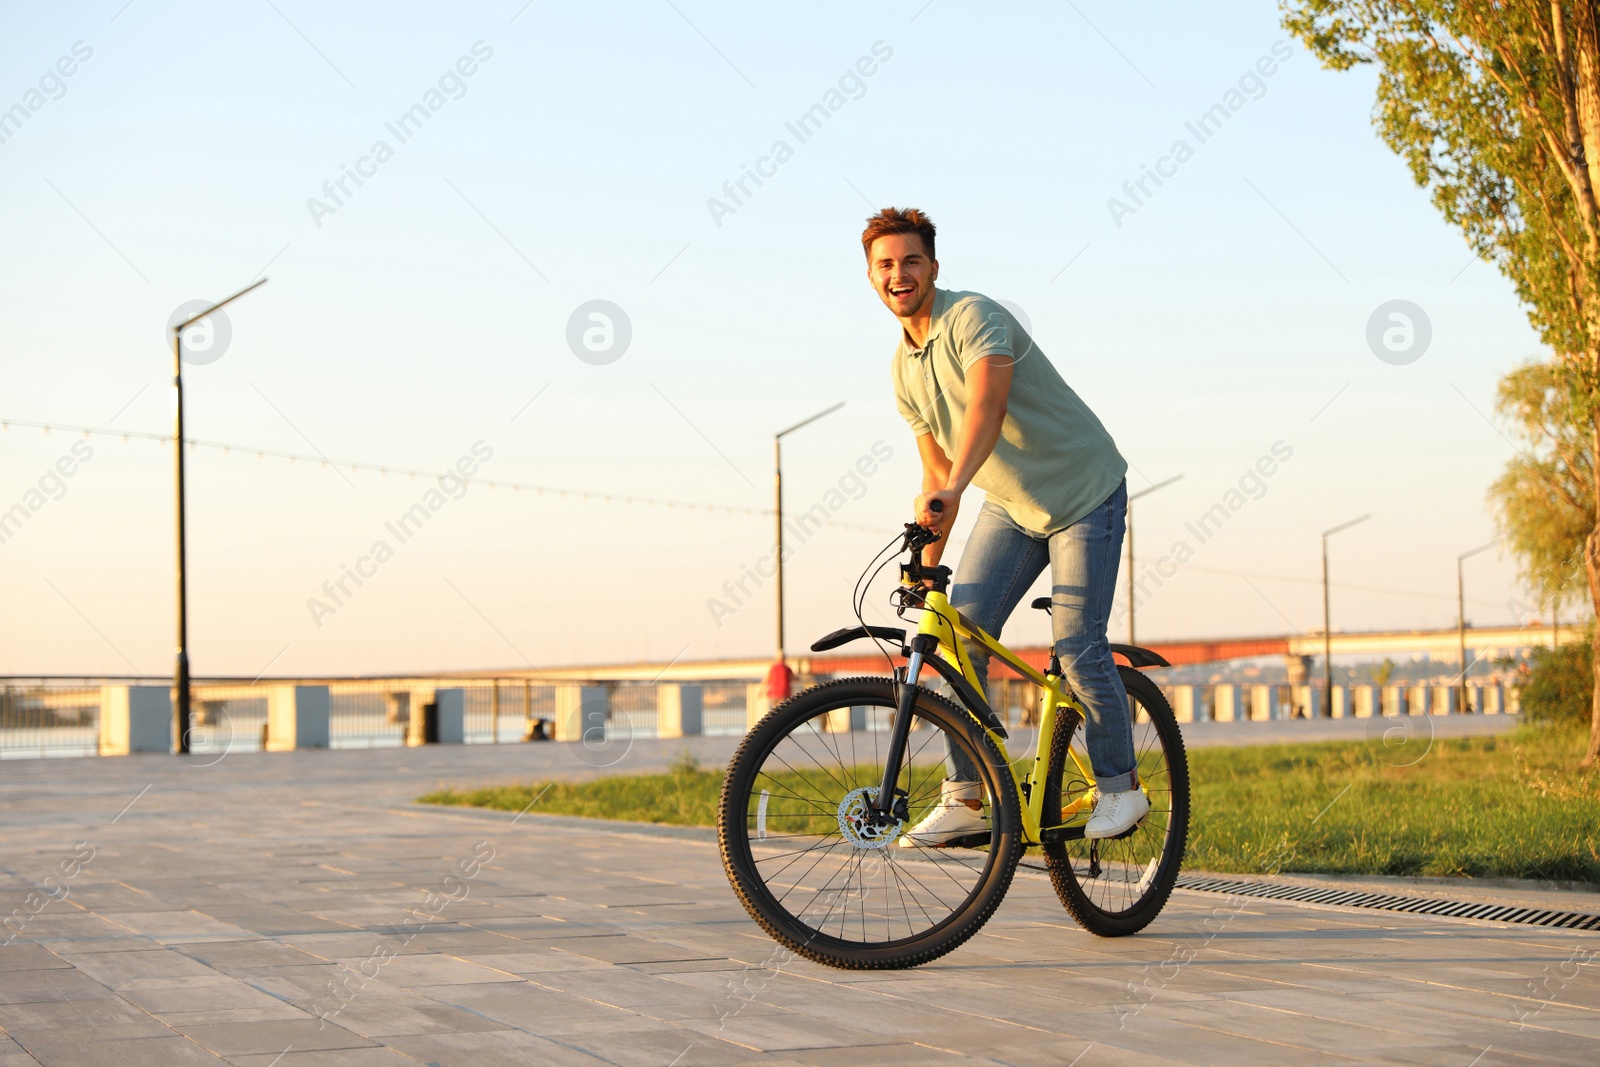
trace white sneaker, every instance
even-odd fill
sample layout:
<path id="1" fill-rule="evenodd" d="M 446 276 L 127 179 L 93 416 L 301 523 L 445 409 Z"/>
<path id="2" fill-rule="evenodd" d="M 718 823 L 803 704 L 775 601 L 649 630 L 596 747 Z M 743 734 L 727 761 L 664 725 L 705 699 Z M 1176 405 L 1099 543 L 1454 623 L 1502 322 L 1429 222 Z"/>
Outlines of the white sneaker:
<path id="1" fill-rule="evenodd" d="M 940 801 L 916 826 L 902 833 L 895 844 L 900 847 L 948 847 L 978 835 L 988 836 L 989 824 L 982 812 L 980 786 L 974 782 L 946 781 L 942 783 Z"/>
<path id="2" fill-rule="evenodd" d="M 1150 810 L 1150 803 L 1142 790 L 1135 788 L 1124 792 L 1103 793 L 1098 796 L 1092 814 L 1085 826 L 1084 835 L 1086 839 L 1101 839 L 1115 837 L 1134 827 Z"/>

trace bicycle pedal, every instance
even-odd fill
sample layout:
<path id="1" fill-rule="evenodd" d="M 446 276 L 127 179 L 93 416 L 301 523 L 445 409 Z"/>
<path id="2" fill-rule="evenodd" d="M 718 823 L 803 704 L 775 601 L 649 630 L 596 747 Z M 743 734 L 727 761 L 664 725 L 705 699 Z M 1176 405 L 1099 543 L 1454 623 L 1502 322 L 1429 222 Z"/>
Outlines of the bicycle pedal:
<path id="1" fill-rule="evenodd" d="M 945 848 L 977 848 L 987 846 L 990 842 L 990 832 L 984 831 L 964 835 L 954 838 L 949 841 L 934 847 Z"/>

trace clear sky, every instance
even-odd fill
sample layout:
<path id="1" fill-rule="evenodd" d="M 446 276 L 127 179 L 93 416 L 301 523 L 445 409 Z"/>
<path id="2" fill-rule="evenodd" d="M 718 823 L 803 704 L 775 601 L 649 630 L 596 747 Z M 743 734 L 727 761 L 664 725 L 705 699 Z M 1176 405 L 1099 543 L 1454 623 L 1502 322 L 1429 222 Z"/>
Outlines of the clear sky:
<path id="1" fill-rule="evenodd" d="M 1194 556 L 1147 588 L 1137 619 L 1141 639 L 1290 632 L 1321 627 L 1319 532 L 1368 512 L 1371 520 L 1334 538 L 1334 625 L 1349 629 L 1454 625 L 1455 556 L 1495 537 L 1484 494 L 1513 449 L 1489 418 L 1498 377 L 1540 351 L 1507 282 L 1473 256 L 1371 129 L 1374 72 L 1329 73 L 1287 40 L 1274 3 L 982 4 L 943 0 L 777 6 L 658 0 L 623 3 L 312 4 L 110 1 L 17 8 L 0 43 L 0 135 L 0 418 L 155 433 L 171 430 L 165 324 L 183 303 L 222 297 L 265 273 L 271 282 L 230 309 L 227 350 L 185 370 L 189 434 L 208 440 L 434 471 L 478 462 L 475 482 L 428 502 L 432 481 L 201 449 L 190 453 L 191 653 L 197 673 L 343 673 L 767 654 L 773 644 L 770 582 L 724 618 L 707 605 L 770 549 L 770 519 L 490 490 L 488 479 L 756 509 L 770 506 L 772 432 L 842 399 L 845 408 L 786 440 L 786 498 L 793 511 L 823 503 L 838 524 L 801 545 L 787 569 L 791 650 L 846 621 L 855 576 L 907 516 L 918 481 L 914 444 L 892 403 L 887 366 L 899 329 L 867 286 L 858 236 L 866 214 L 883 204 L 922 206 L 940 226 L 941 283 L 1009 300 L 1026 314 L 1039 345 L 1107 425 L 1130 463 L 1129 491 L 1184 476 L 1135 506 L 1139 556 L 1153 565 L 1182 539 Z M 0 507 L 28 511 L 0 548 L 0 671 L 166 673 L 172 654 L 171 446 L 99 437 L 52 478 L 76 438 L 13 425 L 0 439 Z M 1366 337 L 1373 312 L 1393 299 L 1420 306 L 1432 330 L 1427 351 L 1407 364 L 1378 359 Z M 1468 562 L 1470 622 L 1514 621 L 1515 565 L 1493 550 Z M 632 338 L 610 363 L 567 340 L 575 310 L 597 299 L 623 309 Z M 1274 445 L 1293 454 L 1238 498 L 1228 494 Z M 1185 524 L 1232 502 L 1223 528 L 1201 544 Z M 335 605 L 322 588 L 358 564 L 370 575 Z M 386 526 L 420 502 L 428 520 L 402 543 Z M 1007 641 L 1040 643 L 1045 629 L 1031 616 L 1007 628 Z M 827 119 L 789 128 L 819 103 Z"/>

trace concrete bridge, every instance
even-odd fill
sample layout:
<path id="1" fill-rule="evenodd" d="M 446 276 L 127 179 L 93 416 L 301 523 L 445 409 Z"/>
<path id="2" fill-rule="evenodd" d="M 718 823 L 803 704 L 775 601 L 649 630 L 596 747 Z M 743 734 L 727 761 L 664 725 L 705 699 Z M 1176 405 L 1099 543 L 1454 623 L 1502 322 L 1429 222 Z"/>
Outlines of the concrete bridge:
<path id="1" fill-rule="evenodd" d="M 677 681 L 752 680 L 762 678 L 773 661 L 769 657 L 755 658 L 599 665 L 488 672 L 482 675 L 506 678 L 527 676 L 547 680 L 634 681 Z M 1278 655 L 1297 662 L 1323 653 L 1324 639 L 1320 630 L 1301 634 L 1150 642 L 1143 644 L 1176 666 L 1221 662 L 1238 659 Z M 1332 654 L 1386 656 L 1426 653 L 1435 658 L 1453 660 L 1459 652 L 1457 629 L 1333 633 L 1331 640 Z M 1465 632 L 1466 646 L 1479 659 L 1516 655 L 1534 648 L 1581 640 L 1583 630 L 1570 626 L 1535 625 L 1524 627 L 1468 627 Z M 790 666 L 802 675 L 828 675 L 884 672 L 885 658 L 868 644 L 860 643 L 844 655 L 790 655 Z M 1041 670 L 1049 659 L 1048 646 L 1017 648 L 1018 655 Z M 997 663 L 996 677 L 1009 673 Z"/>

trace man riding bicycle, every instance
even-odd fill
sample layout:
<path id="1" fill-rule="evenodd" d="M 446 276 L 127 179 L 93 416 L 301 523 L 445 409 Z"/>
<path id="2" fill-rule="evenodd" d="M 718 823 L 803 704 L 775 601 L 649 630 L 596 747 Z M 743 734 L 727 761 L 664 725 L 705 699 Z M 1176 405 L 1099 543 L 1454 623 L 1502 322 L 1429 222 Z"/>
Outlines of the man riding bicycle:
<path id="1" fill-rule="evenodd" d="M 960 562 L 950 596 L 953 607 L 995 637 L 1044 566 L 1052 568 L 1052 637 L 1067 680 L 1087 712 L 1086 745 L 1096 778 L 1097 800 L 1084 832 L 1087 838 L 1113 838 L 1139 823 L 1150 807 L 1138 785 L 1127 698 L 1106 637 L 1125 527 L 1127 465 L 1107 432 L 1006 308 L 981 294 L 936 289 L 935 225 L 918 209 L 886 208 L 871 217 L 862 235 L 870 282 L 904 330 L 891 364 L 897 406 L 915 434 L 923 470 L 922 492 L 913 503 L 916 521 L 948 537 L 967 487 L 975 485 L 987 494 Z M 939 846 L 988 830 L 975 766 L 952 747 L 939 805 L 898 841 L 901 846 Z M 980 679 L 987 683 L 988 653 L 968 642 L 967 650 Z M 946 542 L 944 538 L 923 549 L 924 563 L 937 566 Z"/>

